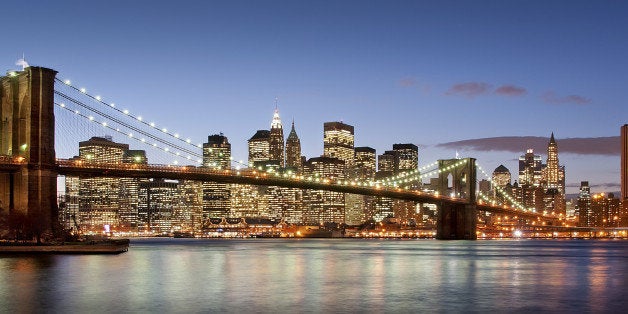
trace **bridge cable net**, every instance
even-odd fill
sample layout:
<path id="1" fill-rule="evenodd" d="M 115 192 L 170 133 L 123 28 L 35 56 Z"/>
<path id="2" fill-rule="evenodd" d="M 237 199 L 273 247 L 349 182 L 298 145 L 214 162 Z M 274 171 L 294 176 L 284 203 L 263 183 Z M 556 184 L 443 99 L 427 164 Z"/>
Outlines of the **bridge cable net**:
<path id="1" fill-rule="evenodd" d="M 515 209 L 525 212 L 531 212 L 536 213 L 535 209 L 526 208 L 523 204 L 519 203 L 514 197 L 500 187 L 492 184 L 492 178 L 489 174 L 485 172 L 483 168 L 476 162 L 476 166 L 479 171 L 484 175 L 489 182 L 491 182 L 491 186 L 503 197 L 503 199 L 509 202 L 511 207 L 515 207 Z M 480 191 L 478 191 L 478 196 L 489 204 L 502 206 L 501 205 L 509 206 L 503 203 L 498 200 L 491 198 Z"/>
<path id="2" fill-rule="evenodd" d="M 56 111 L 68 111 L 74 113 L 75 118 L 86 120 L 93 124 L 102 126 L 99 133 L 92 136 L 101 136 L 106 132 L 116 135 L 116 142 L 125 143 L 131 139 L 142 144 L 152 152 L 149 159 L 151 163 L 172 164 L 177 165 L 194 163 L 200 167 L 202 160 L 202 152 L 198 152 L 202 148 L 202 144 L 193 144 L 190 138 L 183 138 L 179 134 L 157 126 L 155 122 L 148 122 L 141 116 L 132 114 L 128 109 L 120 110 L 116 104 L 105 102 L 101 96 L 95 96 L 89 93 L 83 88 L 79 88 L 71 84 L 70 80 L 55 79 L 55 107 L 62 109 Z M 240 167 L 243 163 L 239 161 L 232 161 Z M 88 140 L 84 138 L 80 141 Z"/>

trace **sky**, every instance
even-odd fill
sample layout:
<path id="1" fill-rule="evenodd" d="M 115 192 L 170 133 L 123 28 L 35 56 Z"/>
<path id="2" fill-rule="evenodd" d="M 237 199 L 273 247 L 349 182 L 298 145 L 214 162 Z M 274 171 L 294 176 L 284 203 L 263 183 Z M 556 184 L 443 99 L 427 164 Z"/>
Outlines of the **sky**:
<path id="1" fill-rule="evenodd" d="M 172 1 L 3 1 L 3 37 L 0 61 L 6 71 L 21 68 L 14 63 L 24 55 L 29 64 L 56 69 L 60 79 L 70 79 L 74 84 L 136 113 L 198 142 L 205 142 L 210 134 L 223 132 L 231 141 L 233 158 L 247 160 L 247 140 L 259 129 L 269 129 L 276 100 L 287 136 L 293 119 L 306 157 L 316 157 L 323 153 L 323 122 L 342 121 L 355 127 L 355 146 L 373 146 L 379 155 L 396 143 L 413 143 L 419 146 L 420 165 L 457 156 L 474 157 L 488 173 L 503 163 L 517 177 L 519 156 L 530 146 L 545 159 L 550 134 L 554 132 L 558 145 L 560 162 L 565 166 L 568 192 L 575 192 L 581 181 L 588 180 L 594 192 L 619 191 L 619 128 L 628 122 L 626 95 L 628 84 L 628 3 L 621 1 Z M 130 143 L 132 148 L 143 149 L 139 144 Z"/>

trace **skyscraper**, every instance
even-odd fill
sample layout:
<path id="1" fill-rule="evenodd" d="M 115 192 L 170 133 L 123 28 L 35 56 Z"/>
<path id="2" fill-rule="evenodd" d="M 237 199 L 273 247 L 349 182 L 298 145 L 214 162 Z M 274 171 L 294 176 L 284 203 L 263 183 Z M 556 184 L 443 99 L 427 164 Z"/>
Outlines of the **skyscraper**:
<path id="1" fill-rule="evenodd" d="M 593 226 L 593 219 L 591 209 L 591 193 L 588 181 L 581 181 L 580 191 L 576 207 L 577 205 L 578 225 L 581 226 Z"/>
<path id="2" fill-rule="evenodd" d="M 203 182 L 203 219 L 228 217 L 230 208 L 230 190 L 228 184 L 213 182 Z M 221 133 L 208 136 L 208 142 L 203 144 L 203 162 L 202 166 L 207 168 L 219 170 L 230 169 L 231 151 L 231 146 L 226 136 Z"/>
<path id="3" fill-rule="evenodd" d="M 532 185 L 536 186 L 540 185 L 540 183 L 542 176 L 542 160 L 540 155 L 535 155 L 533 149 L 528 149 L 525 155 L 520 156 L 519 161 L 519 185 Z"/>
<path id="4" fill-rule="evenodd" d="M 348 225 L 358 225 L 369 219 L 372 219 L 374 213 L 375 203 L 375 198 L 371 196 L 367 196 L 354 194 L 345 194 L 345 223 Z M 355 158 L 354 165 L 347 170 L 347 178 L 353 180 L 365 182 L 374 180 L 376 169 L 376 153 L 375 149 L 368 147 L 355 147 Z"/>
<path id="5" fill-rule="evenodd" d="M 271 124 L 269 144 L 269 148 L 270 160 L 277 161 L 280 167 L 285 167 L 285 158 L 283 126 L 282 125 L 277 107 L 274 112 L 273 118 Z"/>
<path id="6" fill-rule="evenodd" d="M 286 141 L 286 167 L 293 168 L 299 174 L 302 170 L 301 147 L 300 140 L 295 130 L 294 120 L 292 123 L 291 130 Z"/>
<path id="7" fill-rule="evenodd" d="M 304 222 L 309 223 L 318 224 L 328 222 L 343 223 L 345 219 L 345 199 L 343 193 L 319 190 L 307 190 L 305 196 L 308 207 L 304 214 Z M 344 162 L 338 158 L 324 157 L 320 157 L 310 158 L 307 162 L 304 168 L 305 175 L 320 178 L 327 178 L 335 180 L 340 180 L 344 179 Z"/>
<path id="8" fill-rule="evenodd" d="M 248 141 L 248 161 L 249 167 L 256 167 L 256 163 L 262 162 L 266 162 L 271 159 L 270 154 L 270 130 L 258 130 Z"/>
<path id="9" fill-rule="evenodd" d="M 399 160 L 396 162 L 397 166 L 396 172 L 400 172 L 418 170 L 418 146 L 410 143 L 404 144 L 393 144 L 393 151 L 397 152 L 396 158 Z"/>
<path id="10" fill-rule="evenodd" d="M 139 187 L 138 224 L 141 231 L 152 232 L 158 234 L 171 233 L 175 224 L 181 225 L 173 219 L 175 216 L 175 211 L 178 206 L 179 199 L 178 192 L 177 183 L 160 179 L 157 179 L 140 183 Z"/>
<path id="11" fill-rule="evenodd" d="M 76 219 L 81 228 L 84 230 L 103 231 L 105 224 L 116 229 L 130 229 L 136 227 L 137 219 L 138 179 L 130 178 L 71 178 L 66 181 L 66 189 L 71 197 L 66 209 L 73 212 L 63 216 L 73 216 L 72 220 Z M 93 137 L 88 140 L 79 143 L 79 160 L 86 163 L 108 163 L 112 164 L 131 163 L 146 163 L 146 156 L 144 151 L 138 150 L 129 150 L 129 145 L 115 142 L 108 137 Z"/>
<path id="12" fill-rule="evenodd" d="M 491 183 L 492 197 L 499 201 L 504 201 L 506 198 L 504 193 L 508 193 L 512 192 L 507 187 L 511 182 L 511 172 L 503 165 L 501 165 L 496 168 L 492 174 Z"/>
<path id="13" fill-rule="evenodd" d="M 564 195 L 565 190 L 564 181 L 564 167 L 559 165 L 558 152 L 558 147 L 555 140 L 553 132 L 550 139 L 548 146 L 548 155 L 545 169 L 544 170 L 546 186 L 546 189 L 557 189 L 559 193 Z"/>
<path id="14" fill-rule="evenodd" d="M 344 162 L 345 167 L 348 168 L 354 164 L 354 127 L 342 122 L 324 122 L 324 151 L 323 156 L 328 157 L 336 158 Z"/>
<path id="15" fill-rule="evenodd" d="M 624 206 L 628 207 L 628 124 L 624 124 L 621 128 L 621 189 L 621 200 L 624 204 Z"/>

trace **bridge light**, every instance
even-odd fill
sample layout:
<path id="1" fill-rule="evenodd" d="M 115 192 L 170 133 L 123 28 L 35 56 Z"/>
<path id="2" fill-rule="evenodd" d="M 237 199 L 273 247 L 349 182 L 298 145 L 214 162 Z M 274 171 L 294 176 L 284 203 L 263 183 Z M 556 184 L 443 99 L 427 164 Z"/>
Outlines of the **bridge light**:
<path id="1" fill-rule="evenodd" d="M 71 81 L 68 79 L 67 78 L 64 82 L 64 84 L 69 85 L 71 85 Z"/>
<path id="2" fill-rule="evenodd" d="M 138 121 L 142 121 L 143 118 L 140 116 L 138 116 L 137 119 Z"/>
<path id="3" fill-rule="evenodd" d="M 187 139 L 186 140 L 187 143 L 191 143 L 191 141 L 189 138 Z"/>
<path id="4" fill-rule="evenodd" d="M 94 118 L 93 116 L 89 116 L 88 118 L 91 122 L 92 120 L 93 122 Z"/>
<path id="5" fill-rule="evenodd" d="M 80 88 L 80 92 L 85 93 L 86 93 L 86 89 L 84 88 Z"/>
<path id="6" fill-rule="evenodd" d="M 150 122 L 149 124 L 151 127 L 155 127 L 155 123 L 154 122 Z"/>
<path id="7" fill-rule="evenodd" d="M 62 104 L 61 102 L 60 107 L 65 108 L 65 104 L 63 102 Z"/>
<path id="8" fill-rule="evenodd" d="M 94 97 L 96 100 L 101 101 L 101 96 L 98 95 Z"/>
<path id="9" fill-rule="evenodd" d="M 110 107 L 115 108 L 115 104 L 114 103 L 110 103 Z"/>
<path id="10" fill-rule="evenodd" d="M 179 138 L 179 134 L 177 133 L 175 133 L 174 136 L 175 138 Z"/>
<path id="11" fill-rule="evenodd" d="M 105 127 L 107 127 L 107 123 L 106 122 L 102 122 L 102 126 Z"/>
<path id="12" fill-rule="evenodd" d="M 162 128 L 162 132 L 167 133 L 168 130 L 166 128 Z"/>
<path id="13" fill-rule="evenodd" d="M 132 138 L 134 136 L 132 135 L 134 134 L 130 133 L 129 132 L 128 137 Z"/>

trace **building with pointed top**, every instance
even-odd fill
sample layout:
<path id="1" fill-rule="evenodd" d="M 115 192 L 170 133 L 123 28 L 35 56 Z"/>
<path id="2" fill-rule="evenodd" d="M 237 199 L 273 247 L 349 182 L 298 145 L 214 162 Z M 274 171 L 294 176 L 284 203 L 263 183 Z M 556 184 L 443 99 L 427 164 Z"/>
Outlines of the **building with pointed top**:
<path id="1" fill-rule="evenodd" d="M 295 130 L 294 119 L 291 126 L 291 130 L 286 141 L 286 167 L 295 169 L 296 172 L 299 173 L 302 171 L 302 167 L 301 148 L 300 140 Z"/>
<path id="2" fill-rule="evenodd" d="M 278 109 L 276 108 L 274 112 L 273 117 L 271 124 L 270 134 L 269 141 L 269 150 L 270 160 L 277 161 L 280 167 L 285 167 L 285 155 L 284 136 L 282 123 L 280 118 Z"/>

